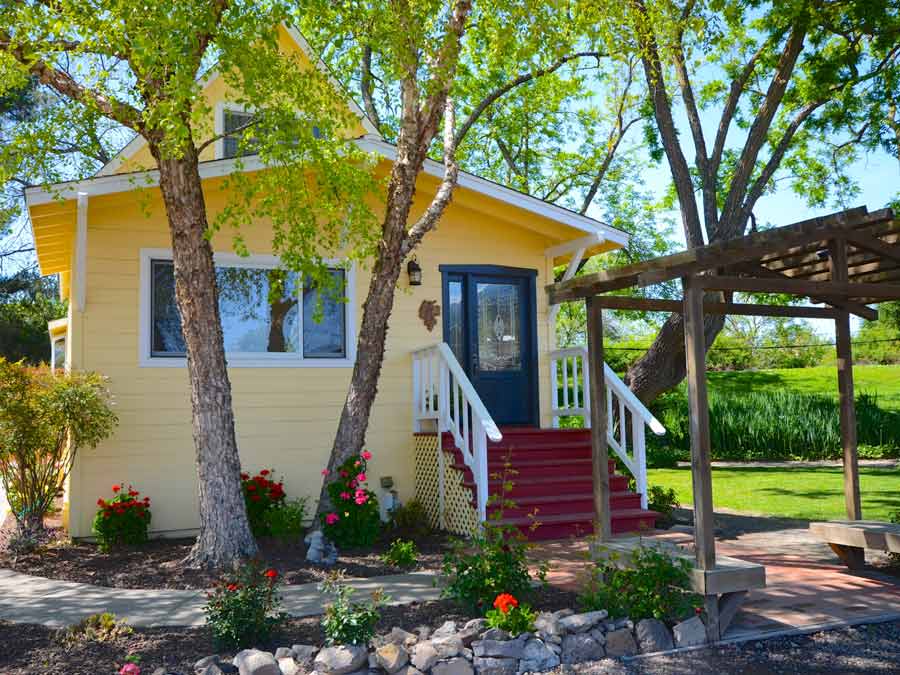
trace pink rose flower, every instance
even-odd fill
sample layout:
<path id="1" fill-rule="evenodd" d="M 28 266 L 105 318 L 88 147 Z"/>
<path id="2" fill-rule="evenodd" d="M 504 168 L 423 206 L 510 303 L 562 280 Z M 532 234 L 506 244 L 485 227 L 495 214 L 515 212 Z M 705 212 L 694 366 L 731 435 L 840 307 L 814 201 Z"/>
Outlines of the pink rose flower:
<path id="1" fill-rule="evenodd" d="M 367 461 L 371 459 L 372 455 L 369 451 L 365 450 L 361 454 L 362 459 Z"/>
<path id="2" fill-rule="evenodd" d="M 134 663 L 127 663 L 122 666 L 121 670 L 119 671 L 119 675 L 140 675 L 141 671 L 138 665 Z"/>
<path id="3" fill-rule="evenodd" d="M 340 492 L 340 497 L 345 500 L 349 500 L 351 496 L 348 492 L 342 492 L 341 494 Z"/>
<path id="4" fill-rule="evenodd" d="M 322 470 L 321 474 L 323 477 L 327 477 L 329 475 L 329 471 L 327 468 Z"/>
<path id="5" fill-rule="evenodd" d="M 362 483 L 366 481 L 366 474 L 361 472 L 356 478 L 356 482 Z"/>
<path id="6" fill-rule="evenodd" d="M 325 520 L 328 525 L 332 525 L 338 521 L 339 517 L 337 513 L 331 513 L 327 514 Z"/>
<path id="7" fill-rule="evenodd" d="M 366 503 L 368 498 L 365 494 L 361 494 L 363 495 L 357 495 L 355 499 L 356 504 L 358 505 L 362 505 Z"/>

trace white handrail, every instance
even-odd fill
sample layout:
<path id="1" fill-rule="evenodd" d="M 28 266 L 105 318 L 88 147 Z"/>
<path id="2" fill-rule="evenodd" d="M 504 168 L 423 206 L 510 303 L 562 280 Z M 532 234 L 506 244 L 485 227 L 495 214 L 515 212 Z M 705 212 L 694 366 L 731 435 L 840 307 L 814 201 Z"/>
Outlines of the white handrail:
<path id="1" fill-rule="evenodd" d="M 664 427 L 608 365 L 604 362 L 604 376 L 606 391 L 607 425 L 607 443 L 622 461 L 635 478 L 643 509 L 647 507 L 647 484 L 645 427 L 649 427 L 656 435 L 664 435 L 666 431 Z M 577 416 L 583 418 L 585 427 L 590 427 L 590 372 L 587 349 L 584 345 L 552 351 L 551 356 L 551 393 L 553 426 L 558 427 L 561 416 Z M 558 388 L 561 381 L 564 389 L 561 403 Z M 631 427 L 629 434 L 627 420 L 630 415 Z M 630 436 L 631 454 L 628 453 Z"/>
<path id="2" fill-rule="evenodd" d="M 503 436 L 449 346 L 443 342 L 413 351 L 413 418 L 415 431 L 420 431 L 422 420 L 433 420 L 437 423 L 438 433 L 450 432 L 474 478 L 476 487 L 476 499 L 479 521 L 485 522 L 488 494 L 487 441 L 501 441 Z M 440 474 L 439 480 L 443 480 L 443 468 L 442 455 L 439 447 Z"/>

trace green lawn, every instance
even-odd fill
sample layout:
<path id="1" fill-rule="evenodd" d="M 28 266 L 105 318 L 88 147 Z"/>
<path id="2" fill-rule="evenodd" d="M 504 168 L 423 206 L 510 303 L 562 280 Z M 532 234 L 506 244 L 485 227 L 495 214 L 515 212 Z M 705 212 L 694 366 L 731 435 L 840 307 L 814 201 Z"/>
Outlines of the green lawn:
<path id="1" fill-rule="evenodd" d="M 816 468 L 713 468 L 713 506 L 749 513 L 770 515 L 811 520 L 822 520 L 846 518 L 844 504 L 842 471 L 840 467 Z M 900 509 L 900 470 L 875 469 L 863 467 L 859 470 L 863 517 L 867 519 L 887 520 L 892 512 Z M 686 505 L 692 504 L 691 474 L 689 469 L 648 469 L 649 484 L 675 488 L 680 502 Z"/>
<path id="2" fill-rule="evenodd" d="M 809 368 L 764 370 L 759 371 L 715 372 L 708 373 L 710 389 L 728 393 L 762 389 L 767 387 L 774 388 L 782 387 L 813 394 L 830 394 L 837 395 L 837 371 L 835 366 L 821 366 Z M 853 367 L 856 394 L 867 393 L 876 395 L 880 407 L 900 410 L 900 366 L 858 365 Z"/>

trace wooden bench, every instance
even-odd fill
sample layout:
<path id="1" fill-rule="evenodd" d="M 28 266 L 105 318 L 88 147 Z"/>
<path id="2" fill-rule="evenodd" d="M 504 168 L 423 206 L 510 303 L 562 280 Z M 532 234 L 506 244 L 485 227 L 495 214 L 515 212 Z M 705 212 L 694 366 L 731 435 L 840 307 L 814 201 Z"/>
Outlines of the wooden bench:
<path id="1" fill-rule="evenodd" d="M 900 553 L 900 524 L 894 524 L 877 521 L 855 520 L 840 520 L 838 521 L 816 522 L 810 523 L 810 532 L 826 542 L 846 566 L 851 570 L 861 569 L 864 565 L 864 553 L 865 549 L 896 553 Z"/>
<path id="2" fill-rule="evenodd" d="M 718 600 L 718 635 L 710 635 L 711 640 L 719 640 L 739 609 L 750 590 L 766 587 L 766 573 L 763 565 L 727 556 L 716 555 L 716 567 L 709 569 L 696 568 L 694 553 L 670 542 L 635 538 L 617 538 L 612 541 L 592 544 L 592 560 L 607 559 L 620 568 L 630 567 L 631 555 L 636 547 L 654 548 L 674 558 L 685 559 L 691 563 L 691 589 L 702 596 L 716 596 Z"/>

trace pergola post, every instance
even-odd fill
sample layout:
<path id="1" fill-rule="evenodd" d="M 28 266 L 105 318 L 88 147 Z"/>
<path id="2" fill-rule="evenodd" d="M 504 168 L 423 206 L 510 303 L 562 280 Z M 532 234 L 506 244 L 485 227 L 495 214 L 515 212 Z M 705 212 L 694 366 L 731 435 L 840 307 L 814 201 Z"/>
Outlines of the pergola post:
<path id="1" fill-rule="evenodd" d="M 602 307 L 593 296 L 586 299 L 587 334 L 590 395 L 591 404 L 590 409 L 592 456 L 593 495 L 594 513 L 594 532 L 599 541 L 604 542 L 611 538 L 611 523 L 607 433 L 607 414 L 606 391 L 604 367 L 603 324 Z"/>
<path id="2" fill-rule="evenodd" d="M 847 515 L 850 520 L 858 520 L 862 519 L 859 481 L 857 435 L 852 356 L 849 314 L 846 310 L 839 310 L 835 322 L 835 327 L 842 445 L 845 500 Z M 846 243 L 842 238 L 829 242 L 831 281 L 845 283 L 848 279 L 848 267 Z"/>
<path id="3" fill-rule="evenodd" d="M 683 277 L 685 350 L 690 425 L 692 482 L 694 507 L 694 531 L 696 562 L 698 569 L 707 570 L 715 569 L 716 561 L 711 471 L 711 448 L 706 371 L 706 351 L 704 329 L 703 288 L 693 276 Z M 705 595 L 705 605 L 708 621 L 707 630 L 709 639 L 713 641 L 720 639 L 718 595 Z"/>

